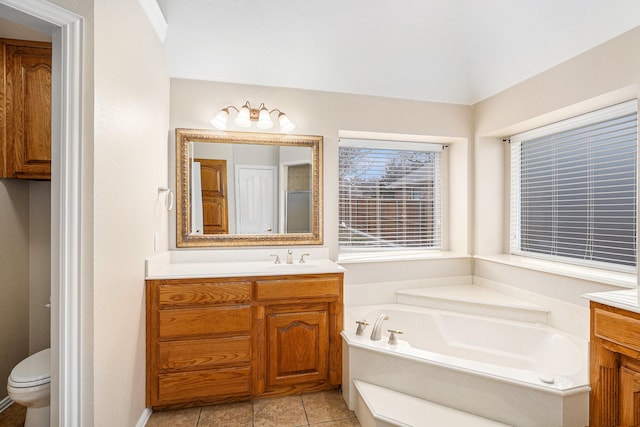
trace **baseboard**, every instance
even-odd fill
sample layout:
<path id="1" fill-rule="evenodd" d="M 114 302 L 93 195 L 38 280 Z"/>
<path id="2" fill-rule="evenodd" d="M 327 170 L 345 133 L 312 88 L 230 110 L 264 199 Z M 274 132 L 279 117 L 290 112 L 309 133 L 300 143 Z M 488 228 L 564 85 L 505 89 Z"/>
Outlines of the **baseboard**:
<path id="1" fill-rule="evenodd" d="M 137 422 L 135 427 L 144 427 L 148 421 L 151 416 L 153 412 L 151 408 L 145 408 Z"/>
<path id="2" fill-rule="evenodd" d="M 0 400 L 0 413 L 1 413 L 9 407 L 14 402 L 8 397 L 10 396 L 6 396 L 4 399 Z"/>

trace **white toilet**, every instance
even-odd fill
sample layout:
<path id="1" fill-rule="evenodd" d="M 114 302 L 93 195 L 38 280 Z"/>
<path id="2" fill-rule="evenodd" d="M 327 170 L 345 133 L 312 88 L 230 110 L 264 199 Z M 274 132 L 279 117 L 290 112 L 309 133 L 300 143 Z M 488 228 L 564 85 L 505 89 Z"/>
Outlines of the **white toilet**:
<path id="1" fill-rule="evenodd" d="M 14 402 L 23 406 L 27 407 L 26 416 L 24 427 L 49 427 L 50 423 L 50 349 L 45 349 L 30 356 L 22 361 L 13 368 L 9 377 L 7 387 L 8 395 Z"/>

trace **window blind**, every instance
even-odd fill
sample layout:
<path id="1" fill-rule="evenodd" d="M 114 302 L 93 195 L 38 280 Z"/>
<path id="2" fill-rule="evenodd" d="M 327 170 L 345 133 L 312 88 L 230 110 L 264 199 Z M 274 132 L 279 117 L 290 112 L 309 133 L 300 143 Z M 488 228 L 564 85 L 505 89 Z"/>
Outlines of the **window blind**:
<path id="1" fill-rule="evenodd" d="M 637 122 L 636 103 L 633 101 L 520 135 L 511 138 L 511 253 L 524 255 L 559 258 L 573 262 L 625 270 L 636 265 L 637 241 Z"/>
<path id="2" fill-rule="evenodd" d="M 383 248 L 387 249 L 418 248 L 440 249 L 441 245 L 441 192 L 440 165 L 443 146 L 436 144 L 404 143 L 396 141 L 392 144 L 383 144 L 376 140 L 368 144 L 361 141 L 345 140 L 341 139 L 339 151 L 339 243 L 341 248 Z"/>

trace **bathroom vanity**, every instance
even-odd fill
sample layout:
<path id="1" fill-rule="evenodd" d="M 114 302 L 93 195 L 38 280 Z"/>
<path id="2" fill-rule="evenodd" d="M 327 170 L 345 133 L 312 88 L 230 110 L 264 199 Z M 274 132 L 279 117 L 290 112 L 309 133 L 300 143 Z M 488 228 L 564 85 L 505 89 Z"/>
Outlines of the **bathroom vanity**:
<path id="1" fill-rule="evenodd" d="M 590 360 L 590 381 L 591 385 L 590 414 L 590 425 L 597 426 L 640 425 L 640 349 L 640 308 L 635 290 L 629 290 L 589 294 L 591 315 Z"/>
<path id="2" fill-rule="evenodd" d="M 341 342 L 343 295 L 343 274 L 337 265 L 330 269 L 299 267 L 295 264 L 276 268 L 264 267 L 266 271 L 251 275 L 195 272 L 194 277 L 187 277 L 189 270 L 162 278 L 148 278 L 146 282 L 147 348 L 147 375 L 146 404 L 156 409 L 194 406 L 251 399 L 258 396 L 274 396 L 337 388 L 341 381 Z"/>

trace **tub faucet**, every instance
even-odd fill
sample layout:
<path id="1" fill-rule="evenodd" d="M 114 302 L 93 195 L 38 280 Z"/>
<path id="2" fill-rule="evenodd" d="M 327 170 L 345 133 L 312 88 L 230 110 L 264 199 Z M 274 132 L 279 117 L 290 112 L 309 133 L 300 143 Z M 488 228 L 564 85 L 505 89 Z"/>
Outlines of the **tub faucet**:
<path id="1" fill-rule="evenodd" d="M 403 332 L 399 330 L 388 330 L 388 331 L 390 334 L 388 341 L 388 344 L 391 345 L 397 345 L 397 339 L 396 335 L 401 334 L 403 334 Z"/>
<path id="2" fill-rule="evenodd" d="M 383 313 L 379 316 L 374 325 L 373 328 L 370 339 L 374 341 L 380 340 L 382 336 L 382 324 L 384 320 L 388 320 L 389 316 L 388 315 Z"/>
<path id="3" fill-rule="evenodd" d="M 364 331 L 369 324 L 370 323 L 367 323 L 365 319 L 363 319 L 359 321 L 354 322 L 359 326 L 357 326 L 356 335 L 358 335 L 359 336 L 364 334 Z"/>

